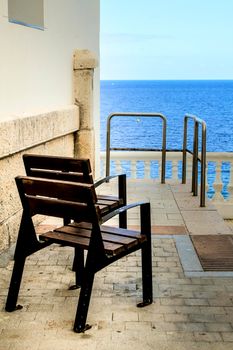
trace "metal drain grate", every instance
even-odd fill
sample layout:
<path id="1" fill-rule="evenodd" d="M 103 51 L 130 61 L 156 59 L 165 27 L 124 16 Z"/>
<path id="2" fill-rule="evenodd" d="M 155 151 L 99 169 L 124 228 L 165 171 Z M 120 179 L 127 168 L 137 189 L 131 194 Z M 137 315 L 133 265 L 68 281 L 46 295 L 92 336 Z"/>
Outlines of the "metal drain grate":
<path id="1" fill-rule="evenodd" d="M 204 271 L 233 271 L 233 235 L 196 235 L 191 237 L 192 241 L 198 256 L 201 264 Z"/>

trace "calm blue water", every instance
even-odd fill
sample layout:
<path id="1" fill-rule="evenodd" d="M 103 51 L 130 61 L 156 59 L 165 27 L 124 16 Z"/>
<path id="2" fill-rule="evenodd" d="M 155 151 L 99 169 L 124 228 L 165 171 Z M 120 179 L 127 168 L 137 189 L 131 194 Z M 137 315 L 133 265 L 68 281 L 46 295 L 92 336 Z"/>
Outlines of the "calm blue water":
<path id="1" fill-rule="evenodd" d="M 167 118 L 168 125 L 167 132 L 167 149 L 182 149 L 183 123 L 183 118 L 186 113 L 193 114 L 204 120 L 207 124 L 207 151 L 233 151 L 233 81 L 223 81 L 219 80 L 217 81 L 101 81 L 101 149 L 105 151 L 106 133 L 106 124 L 107 116 L 113 112 L 159 112 L 164 114 Z M 128 119 L 116 119 L 112 124 L 112 147 L 148 147 L 161 148 L 161 122 L 157 119 L 132 118 Z"/>

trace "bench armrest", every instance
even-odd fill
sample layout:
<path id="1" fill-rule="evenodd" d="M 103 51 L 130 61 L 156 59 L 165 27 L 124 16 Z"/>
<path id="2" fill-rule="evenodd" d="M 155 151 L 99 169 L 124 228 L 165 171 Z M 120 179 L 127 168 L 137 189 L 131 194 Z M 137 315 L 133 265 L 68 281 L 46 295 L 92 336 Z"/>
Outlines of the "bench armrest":
<path id="1" fill-rule="evenodd" d="M 102 223 L 106 222 L 107 221 L 116 215 L 118 215 L 128 210 L 136 207 L 140 207 L 140 218 L 141 234 L 143 234 L 147 236 L 147 240 L 151 245 L 151 217 L 150 202 L 140 201 L 141 202 L 136 202 L 122 207 L 115 210 L 102 217 Z"/>
<path id="2" fill-rule="evenodd" d="M 102 219 L 103 223 L 107 221 L 115 216 L 120 214 L 121 213 L 133 208 L 136 207 L 146 204 L 150 204 L 147 202 L 142 201 L 140 202 L 136 202 L 119 208 L 109 213 L 102 217 Z"/>
<path id="3" fill-rule="evenodd" d="M 117 177 L 118 179 L 118 198 L 122 200 L 123 206 L 125 206 L 127 202 L 127 197 L 126 180 L 126 174 L 117 174 L 119 175 L 115 175 L 109 176 L 99 180 L 100 181 L 95 182 L 94 186 L 95 188 L 104 183 L 109 182 L 109 180 L 110 180 Z"/>
<path id="4" fill-rule="evenodd" d="M 94 182 L 94 186 L 95 188 L 99 186 L 104 183 L 109 182 L 109 180 L 113 179 L 114 178 L 119 177 L 117 178 L 121 177 L 123 179 L 124 177 L 126 182 L 126 174 L 115 174 L 117 175 L 113 175 L 102 178 Z"/>

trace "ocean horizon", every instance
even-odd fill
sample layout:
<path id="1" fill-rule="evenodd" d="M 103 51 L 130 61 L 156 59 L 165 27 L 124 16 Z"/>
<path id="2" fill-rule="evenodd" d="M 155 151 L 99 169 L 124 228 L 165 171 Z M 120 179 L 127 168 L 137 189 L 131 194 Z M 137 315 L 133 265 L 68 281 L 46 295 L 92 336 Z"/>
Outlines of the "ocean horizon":
<path id="1" fill-rule="evenodd" d="M 108 115 L 114 112 L 154 113 L 158 112 L 164 114 L 167 118 L 167 149 L 181 149 L 183 136 L 183 119 L 186 114 L 190 114 L 195 115 L 205 121 L 207 125 L 207 151 L 212 152 L 233 152 L 233 80 L 198 80 L 101 80 L 100 86 L 101 98 L 101 150 L 105 150 L 106 144 L 106 123 Z M 112 121 L 112 146 L 121 147 L 161 148 L 162 137 L 162 125 L 159 119 L 138 118 L 133 117 L 129 118 L 117 118 Z M 190 137 L 192 132 L 190 129 Z"/>

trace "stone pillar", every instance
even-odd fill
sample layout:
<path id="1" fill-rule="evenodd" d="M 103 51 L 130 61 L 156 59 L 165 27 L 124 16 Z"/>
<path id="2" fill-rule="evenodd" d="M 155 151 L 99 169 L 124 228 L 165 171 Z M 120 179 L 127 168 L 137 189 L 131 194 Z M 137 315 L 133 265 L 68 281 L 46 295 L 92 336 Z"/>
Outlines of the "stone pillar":
<path id="1" fill-rule="evenodd" d="M 91 51 L 87 50 L 76 50 L 74 54 L 74 63 L 73 67 L 74 71 L 74 96 L 75 104 L 79 105 L 80 115 L 80 126 L 79 130 L 76 135 L 75 140 L 74 156 L 78 158 L 89 158 L 91 162 L 92 168 L 94 174 L 95 168 L 95 132 L 94 127 L 93 104 L 93 83 L 94 69 L 98 66 L 98 62 L 96 57 Z"/>

